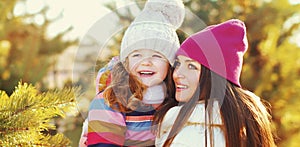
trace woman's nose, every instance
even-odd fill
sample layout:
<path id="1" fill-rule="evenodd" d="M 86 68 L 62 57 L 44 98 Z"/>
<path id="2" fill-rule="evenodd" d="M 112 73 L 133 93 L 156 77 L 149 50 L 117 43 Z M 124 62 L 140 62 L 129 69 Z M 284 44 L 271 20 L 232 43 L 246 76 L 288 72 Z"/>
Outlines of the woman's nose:
<path id="1" fill-rule="evenodd" d="M 182 72 L 182 68 L 179 67 L 175 69 L 173 73 L 173 77 L 174 79 L 177 78 L 184 78 L 185 77 Z"/>

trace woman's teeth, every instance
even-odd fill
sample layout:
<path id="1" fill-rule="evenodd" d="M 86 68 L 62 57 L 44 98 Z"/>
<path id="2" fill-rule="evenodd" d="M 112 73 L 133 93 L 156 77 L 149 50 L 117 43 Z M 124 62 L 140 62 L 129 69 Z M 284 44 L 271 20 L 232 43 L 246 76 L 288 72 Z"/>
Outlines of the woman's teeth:
<path id="1" fill-rule="evenodd" d="M 180 89 L 186 89 L 188 87 L 185 85 L 177 85 L 176 87 Z"/>

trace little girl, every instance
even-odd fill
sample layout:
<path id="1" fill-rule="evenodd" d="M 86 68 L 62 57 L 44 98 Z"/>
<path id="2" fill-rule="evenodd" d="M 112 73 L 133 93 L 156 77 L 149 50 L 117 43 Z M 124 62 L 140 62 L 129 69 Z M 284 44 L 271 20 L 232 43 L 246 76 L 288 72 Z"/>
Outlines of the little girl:
<path id="1" fill-rule="evenodd" d="M 184 6 L 181 0 L 168 0 L 164 1 L 154 0 L 148 0 L 141 14 L 135 18 L 133 22 L 126 31 L 122 40 L 120 55 L 120 62 L 116 63 L 111 72 L 111 84 L 105 89 L 103 93 L 99 93 L 91 103 L 88 118 L 88 125 L 87 146 L 153 146 L 154 142 L 155 136 L 151 131 L 152 118 L 158 106 L 163 102 L 166 97 L 173 97 L 174 91 L 171 66 L 173 64 L 176 50 L 179 48 L 179 41 L 175 30 L 182 24 L 184 16 Z"/>
<path id="2" fill-rule="evenodd" d="M 168 102 L 158 110 L 154 120 L 154 124 L 161 123 L 156 140 L 156 146 L 188 147 L 192 146 L 227 147 L 271 147 L 275 146 L 274 140 L 272 135 L 270 117 L 267 109 L 256 95 L 242 88 L 239 80 L 243 61 L 243 56 L 247 49 L 248 44 L 246 34 L 246 29 L 245 25 L 241 20 L 233 19 L 220 24 L 209 26 L 205 29 L 192 35 L 183 42 L 176 54 L 177 56 L 174 66 L 175 68 L 173 75 L 176 88 L 175 98 L 179 103 L 178 107 L 175 103 Z"/>

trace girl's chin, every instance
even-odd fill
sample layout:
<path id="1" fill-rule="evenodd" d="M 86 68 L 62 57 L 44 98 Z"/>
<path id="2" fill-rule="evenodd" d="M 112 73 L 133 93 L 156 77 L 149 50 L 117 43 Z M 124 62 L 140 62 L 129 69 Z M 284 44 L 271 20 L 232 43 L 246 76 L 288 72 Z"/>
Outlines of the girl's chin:
<path id="1" fill-rule="evenodd" d="M 158 84 L 147 82 L 143 82 L 143 83 L 145 86 L 150 87 L 157 85 Z"/>
<path id="2" fill-rule="evenodd" d="M 147 86 L 149 87 L 161 84 L 163 82 L 160 80 L 155 80 L 145 79 L 141 78 L 142 83 Z"/>

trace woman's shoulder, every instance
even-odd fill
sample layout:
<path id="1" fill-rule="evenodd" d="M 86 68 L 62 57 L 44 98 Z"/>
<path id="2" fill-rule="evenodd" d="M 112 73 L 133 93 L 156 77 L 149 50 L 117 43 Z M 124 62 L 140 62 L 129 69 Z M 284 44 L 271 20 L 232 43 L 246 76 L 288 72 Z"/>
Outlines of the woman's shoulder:
<path id="1" fill-rule="evenodd" d="M 175 106 L 171 108 L 170 108 L 167 113 L 166 116 L 175 116 L 176 117 L 181 109 L 183 107 L 181 106 Z"/>
<path id="2" fill-rule="evenodd" d="M 163 125 L 162 127 L 168 126 L 172 126 L 174 124 L 175 120 L 176 119 L 179 112 L 182 107 L 183 106 L 175 106 L 171 108 L 170 108 L 164 117 L 163 121 Z"/>
<path id="3" fill-rule="evenodd" d="M 203 101 L 199 101 L 191 115 L 189 119 L 189 122 L 197 122 L 204 123 L 205 121 L 205 114 L 209 115 L 209 111 L 206 107 L 205 109 L 205 102 Z M 213 105 L 210 113 L 212 114 L 212 119 L 214 124 L 222 124 L 222 120 L 220 110 L 220 106 L 218 101 L 213 101 L 212 105 Z"/>
<path id="4" fill-rule="evenodd" d="M 167 113 L 166 114 L 165 119 L 174 118 L 176 118 L 183 106 L 182 105 L 180 106 L 175 106 L 169 109 Z M 205 106 L 204 102 L 199 102 L 196 106 L 191 116 L 192 118 L 195 115 L 201 116 L 202 115 L 198 115 L 201 114 L 203 113 L 203 115 L 205 110 Z"/>

